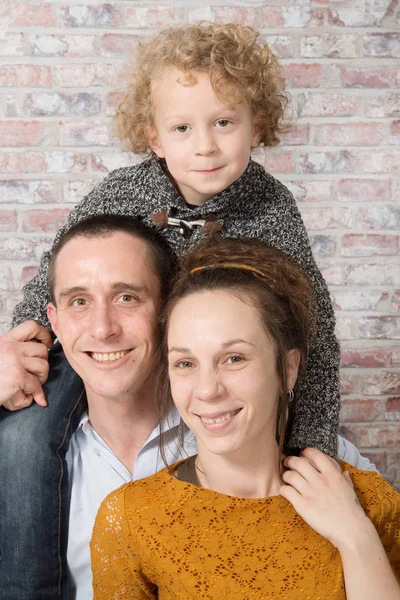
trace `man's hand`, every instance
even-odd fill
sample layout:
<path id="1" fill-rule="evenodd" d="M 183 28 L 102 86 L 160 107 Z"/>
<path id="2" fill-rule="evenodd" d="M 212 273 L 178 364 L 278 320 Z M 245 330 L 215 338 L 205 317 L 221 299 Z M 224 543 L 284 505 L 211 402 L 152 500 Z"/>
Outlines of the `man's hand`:
<path id="1" fill-rule="evenodd" d="M 9 410 L 16 410 L 27 407 L 34 401 L 41 406 L 48 406 L 41 386 L 47 379 L 49 367 L 48 360 L 48 350 L 53 345 L 50 333 L 43 327 L 34 321 L 26 321 L 0 337 L 0 404 Z M 39 340 L 40 344 L 31 340 Z"/>

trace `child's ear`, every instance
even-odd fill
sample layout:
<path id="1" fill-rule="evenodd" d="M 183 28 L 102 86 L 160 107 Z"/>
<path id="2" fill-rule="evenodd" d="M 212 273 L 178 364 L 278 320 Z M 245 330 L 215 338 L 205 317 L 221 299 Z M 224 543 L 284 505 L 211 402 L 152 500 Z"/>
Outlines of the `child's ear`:
<path id="1" fill-rule="evenodd" d="M 262 115 L 257 115 L 253 120 L 253 133 L 251 143 L 251 148 L 253 149 L 257 148 L 260 143 L 262 134 L 261 129 Z"/>
<path id="2" fill-rule="evenodd" d="M 148 144 L 153 152 L 160 158 L 165 158 L 165 155 L 159 143 L 157 134 L 156 130 L 152 127 L 149 126 L 146 131 Z"/>

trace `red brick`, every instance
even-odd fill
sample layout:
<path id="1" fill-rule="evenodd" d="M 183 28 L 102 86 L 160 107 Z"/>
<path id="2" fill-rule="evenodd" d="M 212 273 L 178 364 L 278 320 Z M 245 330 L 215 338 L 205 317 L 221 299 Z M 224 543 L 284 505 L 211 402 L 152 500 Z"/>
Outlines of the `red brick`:
<path id="1" fill-rule="evenodd" d="M 17 65 L 0 65 L 0 86 L 9 87 L 51 87 L 51 75 L 50 68 L 46 66 L 32 65 Z"/>
<path id="2" fill-rule="evenodd" d="M 390 152 L 380 151 L 379 150 L 373 151 L 372 150 L 367 152 L 360 152 L 357 158 L 358 168 L 362 173 L 400 173 L 400 163 L 397 151 Z"/>
<path id="3" fill-rule="evenodd" d="M 45 237 L 37 238 L 15 237 L 7 236 L 7 239 L 0 239 L 0 255 L 3 260 L 33 260 L 38 261 L 40 258 L 44 250 L 48 250 L 51 246 L 52 240 L 50 237 L 44 238 Z"/>
<path id="4" fill-rule="evenodd" d="M 125 25 L 121 19 L 120 13 L 116 7 L 110 4 L 97 4 L 95 5 L 82 5 L 62 6 L 60 12 L 60 18 L 62 26 L 71 27 L 96 27 L 100 28 L 109 27 L 115 27 L 123 23 Z"/>
<path id="5" fill-rule="evenodd" d="M 64 209 L 56 208 L 58 209 L 44 210 L 29 210 L 21 213 L 22 223 L 22 230 L 29 233 L 36 232 L 57 232 L 65 223 L 70 212 L 70 209 Z"/>
<path id="6" fill-rule="evenodd" d="M 294 124 L 288 133 L 282 136 L 281 143 L 284 145 L 304 145 L 308 144 L 309 138 L 309 125 L 303 124 Z"/>
<path id="7" fill-rule="evenodd" d="M 349 349 L 342 348 L 341 355 L 341 367 L 361 367 L 365 368 L 384 367 L 392 366 L 392 349 L 379 347 L 378 348 L 356 349 Z"/>
<path id="8" fill-rule="evenodd" d="M 371 316 L 357 319 L 358 331 L 358 338 L 377 339 L 400 339 L 400 318 L 392 316 L 380 316 L 378 317 Z"/>
<path id="9" fill-rule="evenodd" d="M 5 18 L 9 26 L 16 27 L 43 27 L 55 25 L 52 3 L 39 3 L 15 2 L 11 1 L 3 1 L 0 5 L 0 17 Z"/>
<path id="10" fill-rule="evenodd" d="M 295 180 L 291 182 L 285 182 L 285 185 L 291 190 L 297 202 L 330 202 L 332 199 L 332 185 L 331 181 L 323 181 Z"/>
<path id="11" fill-rule="evenodd" d="M 0 267 L 0 290 L 11 291 L 12 291 L 16 289 L 13 272 L 12 271 L 9 267 Z M 0 309 L 1 311 L 1 306 Z"/>
<path id="12" fill-rule="evenodd" d="M 27 171 L 31 173 L 43 172 L 52 173 L 86 172 L 88 165 L 88 156 L 85 154 L 77 154 L 72 151 L 56 150 L 45 152 L 33 152 L 35 151 L 26 152 L 24 156 Z"/>
<path id="13" fill-rule="evenodd" d="M 400 271 L 395 263 L 381 264 L 368 264 L 362 263 L 360 264 L 354 264 L 346 266 L 346 279 L 348 284 L 376 286 L 383 285 L 400 285 Z"/>
<path id="14" fill-rule="evenodd" d="M 400 221 L 400 207 L 388 205 L 369 205 L 356 210 L 354 216 L 354 227 L 358 229 L 398 229 Z"/>
<path id="15" fill-rule="evenodd" d="M 311 10 L 311 19 L 309 25 L 311 27 L 322 27 L 324 26 L 325 18 L 325 11 L 319 8 L 315 8 Z"/>
<path id="16" fill-rule="evenodd" d="M 339 312 L 336 319 L 335 332 L 337 337 L 339 341 L 350 340 L 354 340 L 354 331 L 353 333 L 354 325 L 354 320 L 350 317 L 343 317 Z"/>
<path id="17" fill-rule="evenodd" d="M 395 290 L 392 295 L 391 305 L 394 312 L 395 311 L 400 311 L 400 290 Z"/>
<path id="18" fill-rule="evenodd" d="M 64 146 L 106 146 L 111 144 L 111 139 L 108 126 L 102 121 L 72 121 L 70 122 L 62 122 L 59 124 L 60 138 L 60 144 Z"/>
<path id="19" fill-rule="evenodd" d="M 341 94 L 333 92 L 303 92 L 297 96 L 297 107 L 299 116 L 306 117 L 306 116 L 319 117 L 341 117 L 352 116 L 361 114 L 361 99 L 353 94 Z"/>
<path id="20" fill-rule="evenodd" d="M 357 38 L 354 34 L 347 35 L 332 33 L 320 35 L 306 35 L 300 39 L 300 56 L 307 58 L 353 58 L 358 56 L 357 45 Z"/>
<path id="21" fill-rule="evenodd" d="M 332 264 L 328 264 L 322 263 L 319 267 L 323 276 L 325 280 L 328 285 L 337 286 L 344 284 L 344 277 L 343 266 L 336 263 Z"/>
<path id="22" fill-rule="evenodd" d="M 336 241 L 333 237 L 325 235 L 315 235 L 310 237 L 310 243 L 313 254 L 317 262 L 328 257 L 334 256 L 336 252 Z"/>
<path id="23" fill-rule="evenodd" d="M 378 255 L 394 255 L 398 253 L 399 249 L 399 240 L 398 236 L 391 235 L 367 234 L 347 234 L 341 237 L 341 256 L 356 257 Z"/>
<path id="24" fill-rule="evenodd" d="M 380 94 L 369 99 L 366 105 L 365 110 L 365 115 L 373 118 L 388 117 L 395 117 L 400 116 L 400 92 L 391 91 Z"/>
<path id="25" fill-rule="evenodd" d="M 292 64 L 284 65 L 284 74 L 286 81 L 287 88 L 314 88 L 319 87 L 322 73 L 322 65 L 317 63 L 313 64 L 296 63 Z"/>
<path id="26" fill-rule="evenodd" d="M 38 274 L 38 266 L 34 266 L 30 265 L 32 266 L 24 266 L 21 273 L 20 288 L 21 288 Z"/>
<path id="27" fill-rule="evenodd" d="M 391 397 L 387 399 L 387 406 L 386 406 L 388 413 L 392 413 L 394 412 L 399 414 L 395 416 L 398 420 L 400 417 L 400 396 L 396 396 L 398 397 Z"/>
<path id="28" fill-rule="evenodd" d="M 73 94 L 50 92 L 36 92 L 26 96 L 24 102 L 24 111 L 27 116 L 76 116 L 85 117 L 100 113 L 101 109 L 101 100 L 99 96 L 95 94 L 85 92 Z"/>
<path id="29" fill-rule="evenodd" d="M 347 150 L 339 150 L 341 151 L 319 152 L 314 151 L 300 154 L 299 161 L 299 171 L 302 173 L 345 173 L 354 172 L 356 167 L 356 156 Z"/>
<path id="30" fill-rule="evenodd" d="M 370 395 L 395 394 L 400 394 L 400 371 L 389 371 L 382 371 L 377 374 L 364 378 L 362 382 L 362 389 L 363 393 Z"/>
<path id="31" fill-rule="evenodd" d="M 268 28 L 277 27 L 283 27 L 284 21 L 281 8 L 268 6 L 264 6 L 261 10 L 262 27 Z"/>
<path id="32" fill-rule="evenodd" d="M 18 227 L 17 222 L 17 218 L 16 211 L 4 210 L 0 210 L 0 232 L 5 232 L 16 231 Z"/>
<path id="33" fill-rule="evenodd" d="M 284 19 L 284 26 L 287 28 L 300 28 L 309 26 L 311 21 L 311 10 L 309 6 L 305 5 L 297 6 L 292 4 L 292 6 L 282 7 L 282 12 Z"/>
<path id="34" fill-rule="evenodd" d="M 54 84 L 61 87 L 72 87 L 105 86 L 109 86 L 115 84 L 116 70 L 115 65 L 103 63 L 75 63 L 77 64 L 58 65 L 54 66 L 53 70 Z"/>
<path id="35" fill-rule="evenodd" d="M 159 3 L 151 5 L 134 7 L 128 5 L 125 10 L 125 15 L 123 18 L 123 25 L 125 28 L 156 29 L 183 25 L 185 21 L 185 10 L 182 6 L 173 8 Z M 213 9 L 218 20 L 233 22 L 240 22 L 240 14 L 238 11 L 233 19 L 228 15 L 230 7 L 226 7 L 226 16 L 218 13 L 218 8 Z M 252 25 L 250 13 L 243 14 L 243 18 L 250 18 L 247 24 Z M 221 14 L 224 10 L 223 8 L 220 10 Z M 259 23 L 254 26 L 259 27 Z M 232 11 L 235 9 L 232 6 Z"/>
<path id="36" fill-rule="evenodd" d="M 19 173 L 23 172 L 24 168 L 24 162 L 21 154 L 14 152 L 0 152 L 0 173 Z"/>
<path id="37" fill-rule="evenodd" d="M 10 180 L 0 181 L 0 203 L 15 204 L 25 204 L 32 205 L 36 203 L 55 203 L 60 201 L 59 195 L 58 183 L 54 181 Z"/>
<path id="38" fill-rule="evenodd" d="M 384 417 L 384 401 L 375 399 L 343 399 L 341 405 L 340 418 L 342 422 L 373 422 L 377 420 L 382 420 Z"/>
<path id="39" fill-rule="evenodd" d="M 391 136 L 390 141 L 392 145 L 400 145 L 400 120 L 396 121 L 393 121 L 391 125 Z"/>
<path id="40" fill-rule="evenodd" d="M 0 121 L 0 137 L 1 143 L 5 146 L 35 146 L 46 142 L 46 126 L 43 122 L 35 121 Z"/>
<path id="41" fill-rule="evenodd" d="M 370 88 L 380 88 L 395 87 L 399 72 L 398 68 L 389 66 L 385 67 L 355 67 L 341 66 L 340 68 L 343 87 Z"/>
<path id="42" fill-rule="evenodd" d="M 314 144 L 319 145 L 359 146 L 374 146 L 386 142 L 388 137 L 388 129 L 386 124 L 376 123 L 361 123 L 348 123 L 344 126 L 338 123 L 332 124 L 316 124 L 312 126 Z"/>
<path id="43" fill-rule="evenodd" d="M 14 56 L 12 57 L 22 56 L 25 54 L 24 43 L 24 37 L 22 33 L 12 32 L 4 32 L 0 37 L 0 56 Z"/>
<path id="44" fill-rule="evenodd" d="M 126 152 L 122 153 L 111 152 L 106 154 L 97 154 L 91 156 L 91 166 L 93 170 L 98 172 L 107 173 L 115 169 L 134 165 L 140 163 L 140 158 L 130 153 Z"/>
<path id="45" fill-rule="evenodd" d="M 400 34 L 396 32 L 387 32 L 385 33 L 371 33 L 367 35 L 364 35 L 362 39 L 364 52 L 365 56 L 392 58 L 400 57 Z"/>
<path id="46" fill-rule="evenodd" d="M 63 184 L 63 202 L 75 204 L 79 202 L 98 184 L 100 180 L 88 179 L 86 178 L 82 181 L 70 181 Z"/>
<path id="47" fill-rule="evenodd" d="M 397 424 L 395 425 L 388 424 L 382 425 L 364 425 L 353 423 L 348 423 L 340 428 L 343 435 L 355 444 L 359 448 L 364 448 L 396 447 L 400 446 L 400 429 Z"/>
<path id="48" fill-rule="evenodd" d="M 59 56 L 75 58 L 80 57 L 95 56 L 95 36 L 83 35 L 47 34 L 49 35 L 37 35 L 31 42 L 31 54 L 34 56 Z"/>
<path id="49" fill-rule="evenodd" d="M 331 207 L 325 207 L 321 208 L 316 206 L 311 208 L 306 208 L 300 207 L 302 217 L 304 221 L 307 230 L 343 229 L 349 227 L 351 222 L 351 215 L 349 212 L 348 208 L 335 205 Z"/>
<path id="50" fill-rule="evenodd" d="M 328 20 L 330 25 L 352 27 L 375 26 L 379 26 L 385 14 L 391 3 L 391 0 L 384 0 L 378 3 L 363 2 L 354 2 L 353 0 L 349 2 L 339 2 L 337 8 L 328 10 Z"/>
<path id="51" fill-rule="evenodd" d="M 134 35 L 125 34 L 107 33 L 102 36 L 100 41 L 101 47 L 101 55 L 109 57 L 121 57 L 130 56 L 136 49 L 139 43 L 140 39 L 138 36 Z"/>
<path id="52" fill-rule="evenodd" d="M 295 42 L 293 36 L 283 35 L 266 35 L 262 39 L 258 38 L 260 43 L 266 43 L 271 51 L 279 57 L 279 59 L 294 58 L 296 54 L 295 46 Z"/>
<path id="53" fill-rule="evenodd" d="M 377 289 L 354 289 L 343 287 L 344 288 L 332 290 L 332 299 L 335 310 L 352 311 L 356 311 L 375 310 L 379 309 L 381 304 L 387 300 L 389 296 L 388 292 Z M 342 280 L 339 285 L 343 284 Z M 354 323 L 352 319 L 350 323 Z"/>
<path id="54" fill-rule="evenodd" d="M 350 394 L 355 393 L 359 390 L 360 377 L 355 375 L 347 375 L 342 373 L 340 379 L 340 388 L 341 394 Z"/>
<path id="55" fill-rule="evenodd" d="M 290 173 L 294 171 L 293 162 L 293 156 L 291 152 L 285 151 L 278 151 L 270 149 L 266 149 L 264 164 L 265 169 L 269 172 L 276 174 L 277 173 Z"/>
<path id="56" fill-rule="evenodd" d="M 353 201 L 359 201 L 364 202 L 369 201 L 376 202 L 389 200 L 391 196 L 390 183 L 388 180 L 360 179 L 343 179 L 338 182 L 338 192 L 340 200 Z"/>

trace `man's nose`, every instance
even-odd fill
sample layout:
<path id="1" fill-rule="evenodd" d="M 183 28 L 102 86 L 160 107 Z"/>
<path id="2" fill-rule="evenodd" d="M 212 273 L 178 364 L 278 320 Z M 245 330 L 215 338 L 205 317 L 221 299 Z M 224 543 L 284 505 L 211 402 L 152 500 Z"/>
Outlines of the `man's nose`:
<path id="1" fill-rule="evenodd" d="M 96 306 L 92 313 L 89 333 L 96 339 L 101 340 L 106 340 L 112 336 L 118 334 L 120 331 L 120 327 L 113 310 L 107 303 L 101 303 Z"/>

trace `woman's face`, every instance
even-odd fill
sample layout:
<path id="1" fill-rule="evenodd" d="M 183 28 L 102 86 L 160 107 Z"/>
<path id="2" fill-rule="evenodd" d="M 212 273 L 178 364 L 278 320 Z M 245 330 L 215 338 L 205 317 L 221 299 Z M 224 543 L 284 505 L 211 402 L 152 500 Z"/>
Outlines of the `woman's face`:
<path id="1" fill-rule="evenodd" d="M 199 450 L 203 447 L 210 453 L 227 455 L 246 449 L 256 452 L 275 439 L 277 410 L 280 384 L 276 369 L 275 349 L 272 340 L 261 323 L 258 310 L 226 290 L 202 292 L 190 295 L 179 301 L 172 312 L 168 329 L 169 373 L 173 399 L 182 418 L 196 436 Z M 287 354 L 288 386 L 293 387 L 297 375 L 298 351 L 292 350 Z"/>

